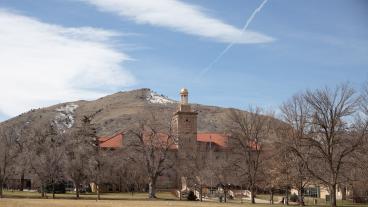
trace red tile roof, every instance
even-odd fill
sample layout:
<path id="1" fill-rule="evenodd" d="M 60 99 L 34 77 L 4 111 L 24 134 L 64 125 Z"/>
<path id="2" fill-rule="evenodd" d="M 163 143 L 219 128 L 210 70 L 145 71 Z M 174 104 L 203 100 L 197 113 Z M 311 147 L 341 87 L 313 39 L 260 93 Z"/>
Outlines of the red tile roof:
<path id="1" fill-rule="evenodd" d="M 226 148 L 228 145 L 228 136 L 222 133 L 205 132 L 203 133 L 198 133 L 197 136 L 197 141 L 200 142 L 210 143 L 211 142 L 217 145 L 222 148 Z M 102 148 L 121 148 L 123 145 L 124 136 L 124 132 L 119 132 L 114 135 L 109 137 L 100 137 L 99 139 L 101 149 Z M 159 133 L 158 136 L 160 140 L 163 144 L 167 142 L 168 135 L 167 135 L 163 133 Z M 171 144 L 170 149 L 178 149 L 178 145 L 174 143 L 169 143 Z M 149 138 L 147 137 L 150 135 L 146 134 L 145 142 L 147 142 Z"/>
<path id="2" fill-rule="evenodd" d="M 197 136 L 197 141 L 200 142 L 204 142 L 208 143 L 211 142 L 223 148 L 226 148 L 228 145 L 228 137 L 226 134 L 222 133 L 204 132 L 206 133 L 198 133 Z"/>
<path id="3" fill-rule="evenodd" d="M 159 140 L 156 140 L 156 142 L 152 144 L 154 145 L 161 146 L 168 146 L 170 150 L 171 149 L 178 149 L 178 145 L 172 139 L 168 140 L 168 135 L 164 133 L 159 133 L 161 132 L 157 133 L 156 137 L 152 137 L 155 138 L 159 137 Z M 144 136 L 144 142 L 146 143 L 150 141 L 150 135 L 149 133 L 145 133 Z"/>
<path id="4" fill-rule="evenodd" d="M 124 132 L 119 132 L 114 135 L 110 137 L 100 137 L 99 140 L 99 144 L 101 148 L 121 148 L 123 146 Z"/>

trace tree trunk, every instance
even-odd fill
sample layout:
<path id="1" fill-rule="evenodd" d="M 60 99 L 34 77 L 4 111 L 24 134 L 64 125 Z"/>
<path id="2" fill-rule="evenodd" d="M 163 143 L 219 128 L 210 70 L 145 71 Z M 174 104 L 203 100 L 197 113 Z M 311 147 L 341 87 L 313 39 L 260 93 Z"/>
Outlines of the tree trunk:
<path id="1" fill-rule="evenodd" d="M 75 183 L 76 189 L 76 199 L 79 199 L 80 198 L 80 194 L 79 183 Z"/>
<path id="2" fill-rule="evenodd" d="M 285 205 L 289 205 L 289 193 L 288 189 L 289 189 L 287 186 L 286 190 L 286 194 L 284 202 Z"/>
<path id="3" fill-rule="evenodd" d="M 270 204 L 274 204 L 274 197 L 273 190 L 271 187 L 270 192 Z"/>
<path id="4" fill-rule="evenodd" d="M 24 176 L 24 170 L 21 175 L 20 187 L 19 190 L 22 191 L 24 190 L 24 181 L 25 183 Z"/>
<path id="5" fill-rule="evenodd" d="M 97 200 L 100 200 L 100 187 L 97 183 L 96 186 L 96 190 L 97 196 Z"/>
<path id="6" fill-rule="evenodd" d="M 202 190 L 202 185 L 200 185 L 200 192 L 199 190 L 200 194 L 200 202 L 202 202 L 202 195 L 203 191 Z"/>
<path id="7" fill-rule="evenodd" d="M 251 203 L 254 204 L 255 204 L 255 189 L 254 185 L 251 185 Z"/>
<path id="8" fill-rule="evenodd" d="M 298 192 L 299 199 L 297 200 L 299 200 L 299 204 L 300 206 L 304 206 L 305 205 L 304 202 L 304 191 L 303 187 L 299 187 Z"/>
<path id="9" fill-rule="evenodd" d="M 342 200 L 346 200 L 347 194 L 346 196 L 347 192 L 346 194 L 347 188 L 345 185 L 342 189 Z"/>
<path id="10" fill-rule="evenodd" d="M 224 201 L 226 204 L 227 200 L 227 189 L 224 189 Z"/>
<path id="11" fill-rule="evenodd" d="M 240 185 L 241 189 L 241 195 L 240 200 L 241 198 L 241 205 L 243 202 L 243 187 L 244 186 Z"/>
<path id="12" fill-rule="evenodd" d="M 120 174 L 119 177 L 119 192 L 122 192 L 122 178 Z"/>
<path id="13" fill-rule="evenodd" d="M 149 182 L 149 198 L 156 198 L 156 180 L 155 178 L 151 178 Z"/>
<path id="14" fill-rule="evenodd" d="M 336 184 L 334 184 L 330 186 L 330 206 L 332 207 L 336 207 Z"/>
<path id="15" fill-rule="evenodd" d="M 0 198 L 3 198 L 3 182 L 1 178 L 0 185 Z"/>
<path id="16" fill-rule="evenodd" d="M 55 199 L 55 182 L 53 182 L 52 185 L 52 198 Z"/>
<path id="17" fill-rule="evenodd" d="M 41 197 L 44 198 L 45 198 L 45 192 L 44 185 L 42 182 L 41 187 Z"/>

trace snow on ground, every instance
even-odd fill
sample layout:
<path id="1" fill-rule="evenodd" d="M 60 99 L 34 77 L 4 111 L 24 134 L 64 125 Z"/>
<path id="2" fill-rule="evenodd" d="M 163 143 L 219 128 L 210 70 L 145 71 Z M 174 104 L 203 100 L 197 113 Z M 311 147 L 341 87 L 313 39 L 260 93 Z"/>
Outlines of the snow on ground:
<path id="1" fill-rule="evenodd" d="M 162 95 L 157 94 L 156 92 L 150 91 L 147 95 L 146 99 L 151 103 L 160 104 L 169 104 L 176 103 L 176 101 L 170 99 Z"/>
<path id="2" fill-rule="evenodd" d="M 73 116 L 76 108 L 78 107 L 78 105 L 71 103 L 73 104 L 68 104 L 64 106 L 57 109 L 55 110 L 60 113 L 58 113 L 55 118 L 55 122 L 57 126 L 58 130 L 59 129 L 71 128 L 73 125 L 75 121 Z"/>

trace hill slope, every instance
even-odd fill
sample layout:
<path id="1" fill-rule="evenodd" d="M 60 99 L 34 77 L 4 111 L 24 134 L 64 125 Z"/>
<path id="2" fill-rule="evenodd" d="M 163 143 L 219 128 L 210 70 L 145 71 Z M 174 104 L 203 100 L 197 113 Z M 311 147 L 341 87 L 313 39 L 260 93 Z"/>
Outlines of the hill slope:
<path id="1" fill-rule="evenodd" d="M 93 121 L 96 125 L 97 129 L 99 135 L 111 135 L 117 132 L 128 128 L 134 123 L 136 123 L 138 115 L 147 113 L 147 117 L 152 112 L 161 116 L 172 116 L 176 109 L 178 103 L 154 92 L 149 89 L 139 89 L 126 92 L 120 92 L 97 99 L 93 101 L 80 101 L 63 103 L 48 107 L 39 109 L 35 109 L 1 123 L 2 124 L 8 124 L 13 127 L 21 127 L 25 125 L 29 125 L 33 127 L 39 126 L 44 123 L 55 121 L 60 128 L 70 128 L 74 126 L 76 121 L 81 119 L 85 115 L 95 114 Z M 192 108 L 198 112 L 198 132 L 213 131 L 221 132 L 225 131 L 226 119 L 226 114 L 228 109 L 219 107 L 202 105 L 196 104 L 192 104 Z"/>

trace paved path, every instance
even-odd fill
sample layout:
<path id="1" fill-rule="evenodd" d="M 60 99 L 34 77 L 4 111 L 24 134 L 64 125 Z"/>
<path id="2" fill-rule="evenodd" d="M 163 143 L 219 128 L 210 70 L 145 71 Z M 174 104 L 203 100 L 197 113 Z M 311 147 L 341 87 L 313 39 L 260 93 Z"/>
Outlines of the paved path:
<path id="1" fill-rule="evenodd" d="M 268 204 L 271 203 L 267 200 L 266 200 L 255 198 L 255 203 L 264 204 Z M 249 201 L 252 199 L 249 197 L 245 197 L 247 198 L 242 198 Z"/>

